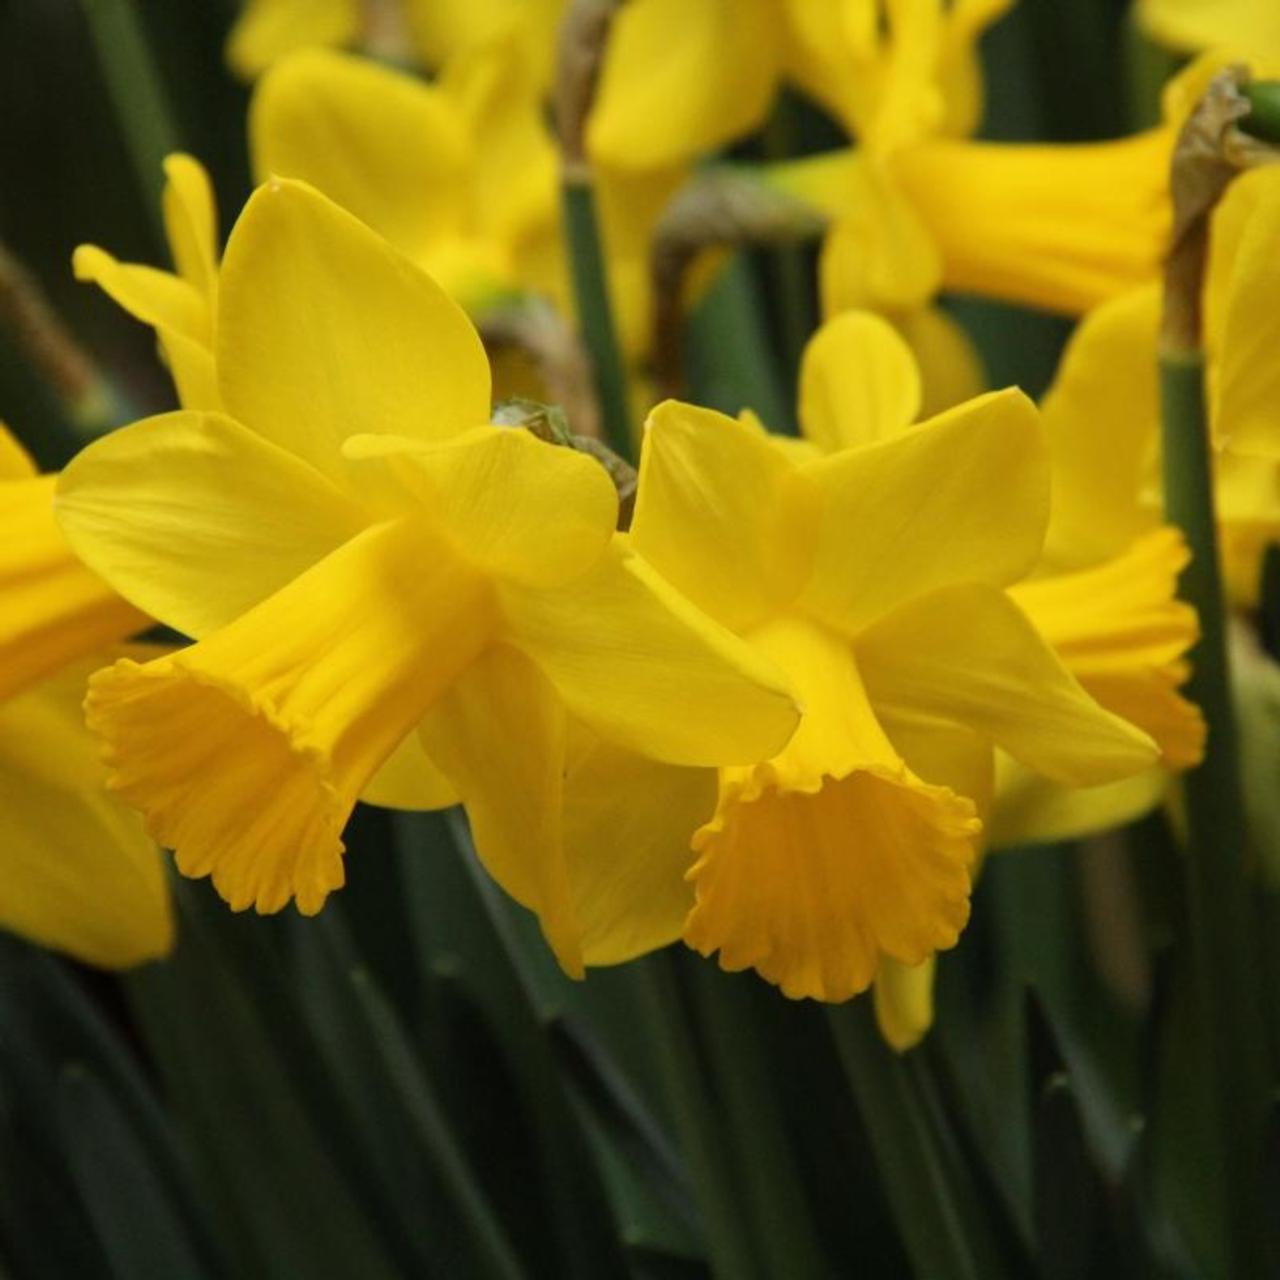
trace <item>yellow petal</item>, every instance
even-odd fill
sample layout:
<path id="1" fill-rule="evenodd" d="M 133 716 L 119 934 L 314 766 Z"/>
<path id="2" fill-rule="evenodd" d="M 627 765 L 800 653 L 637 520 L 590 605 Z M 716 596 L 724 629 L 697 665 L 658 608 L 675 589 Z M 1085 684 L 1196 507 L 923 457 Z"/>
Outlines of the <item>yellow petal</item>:
<path id="1" fill-rule="evenodd" d="M 1225 46 L 1241 50 L 1265 51 L 1280 57 L 1280 11 L 1267 0 L 1174 0 L 1138 0 L 1137 14 L 1140 24 L 1155 39 L 1175 49 L 1189 51 Z"/>
<path id="2" fill-rule="evenodd" d="M 496 645 L 483 654 L 453 686 L 424 720 L 420 734 L 429 754 L 455 786 L 467 811 L 478 856 L 492 876 L 511 896 L 538 915 L 545 938 L 568 975 L 583 977 L 580 932 L 570 889 L 564 843 L 563 796 L 566 728 L 563 708 L 552 687 L 528 658 L 506 645 Z"/>
<path id="3" fill-rule="evenodd" d="M 500 604 L 511 641 L 532 657 L 546 674 L 572 714 L 609 741 L 667 763 L 699 766 L 753 762 L 775 753 L 793 732 L 799 714 L 786 682 L 776 668 L 688 602 L 617 535 L 606 555 L 586 574 L 556 589 L 537 591 L 511 584 L 500 589 Z"/>
<path id="4" fill-rule="evenodd" d="M 169 330 L 205 347 L 212 342 L 212 315 L 206 298 L 188 281 L 174 274 L 143 265 L 121 263 L 103 250 L 91 245 L 80 245 L 73 254 L 73 269 L 77 280 L 96 284 L 134 318 L 161 331 Z"/>
<path id="5" fill-rule="evenodd" d="M 1267 546 L 1280 542 L 1280 464 L 1269 459 L 1226 452 L 1216 457 L 1215 498 L 1219 523 L 1219 549 L 1229 600 L 1240 608 L 1256 608 L 1260 592 L 1262 562 Z"/>
<path id="6" fill-rule="evenodd" d="M 52 674 L 68 662 L 87 655 L 145 628 L 150 620 L 118 596 L 100 578 L 77 559 L 56 524 L 53 511 L 54 475 L 0 482 L 0 701 Z"/>
<path id="7" fill-rule="evenodd" d="M 292 51 L 314 45 L 344 45 L 356 40 L 360 32 L 360 0 L 247 0 L 244 11 L 229 35 L 226 51 L 227 60 L 234 72 L 245 79 L 253 79 L 279 58 Z"/>
<path id="8" fill-rule="evenodd" d="M 879 86 L 870 82 L 874 74 L 873 61 L 879 50 L 873 33 L 855 34 L 855 17 L 864 17 L 868 5 L 814 3 L 810 0 L 783 0 L 782 7 L 786 15 L 783 33 L 783 62 L 788 78 L 823 105 L 848 133 L 856 135 L 868 121 L 871 105 Z"/>
<path id="9" fill-rule="evenodd" d="M 352 436 L 343 450 L 355 463 L 388 467 L 411 506 L 431 510 L 466 557 L 496 575 L 536 587 L 558 585 L 588 570 L 608 548 L 617 520 L 617 489 L 600 463 L 582 452 L 549 444 L 520 429 L 484 426 L 436 443 L 391 436 Z"/>
<path id="10" fill-rule="evenodd" d="M 0 482 L 31 477 L 36 474 L 36 467 L 28 452 L 4 424 L 0 422 Z"/>
<path id="11" fill-rule="evenodd" d="M 819 265 L 823 315 L 831 316 L 845 310 L 866 307 L 896 311 L 914 309 L 926 303 L 941 287 L 944 267 L 933 228 L 928 225 L 894 178 L 879 166 L 858 157 L 847 173 L 849 185 L 823 246 Z"/>
<path id="12" fill-rule="evenodd" d="M 819 99 L 851 134 L 881 153 L 911 142 L 940 126 L 943 104 L 939 90 L 940 63 L 949 50 L 948 36 L 958 36 L 964 30 L 953 7 L 936 3 L 874 4 L 859 0 L 841 4 L 814 3 L 809 0 L 790 0 L 784 5 L 788 15 L 787 70 L 805 90 Z M 954 32 L 948 32 L 948 22 L 954 23 Z"/>
<path id="13" fill-rule="evenodd" d="M 412 735 L 404 739 L 361 792 L 360 799 L 364 803 L 386 808 L 414 811 L 438 810 L 450 807 L 459 801 L 453 786 L 426 754 L 417 735 Z"/>
<path id="14" fill-rule="evenodd" d="M 869 629 L 857 643 L 858 658 L 872 702 L 896 715 L 931 714 L 962 723 L 989 738 L 1027 766 L 1054 780 L 1077 786 L 1099 784 L 1135 774 L 1156 761 L 1158 748 L 1146 734 L 1099 706 L 1078 684 L 1024 615 L 1003 592 L 985 586 L 961 585 L 943 588 L 907 604 Z"/>
<path id="15" fill-rule="evenodd" d="M 974 133 L 983 119 L 984 91 L 978 40 L 985 30 L 1011 8 L 1015 0 L 961 0 L 948 8 L 937 73 L 938 84 L 945 111 L 940 131 L 951 137 L 966 137 Z"/>
<path id="16" fill-rule="evenodd" d="M 1275 304 L 1280 278 L 1275 249 L 1280 233 L 1280 171 L 1269 165 L 1241 175 L 1228 189 L 1213 218 L 1209 293 L 1210 351 L 1214 364 L 1212 423 L 1217 445 L 1240 453 L 1280 459 L 1280 375 L 1274 358 L 1280 330 Z"/>
<path id="17" fill-rule="evenodd" d="M 1076 788 L 1064 787 L 1028 770 L 1003 753 L 997 753 L 997 794 L 988 829 L 989 844 L 994 848 L 1032 843 L 1044 843 L 1080 839 L 1124 826 L 1154 809 L 1170 790 L 1170 775 L 1164 768 L 1152 768 L 1125 779 L 1099 786 Z"/>
<path id="18" fill-rule="evenodd" d="M 895 749 L 913 773 L 925 782 L 946 787 L 973 802 L 976 815 L 985 825 L 991 809 L 995 788 L 995 752 L 988 738 L 950 720 L 915 713 L 908 717 L 895 713 L 892 708 L 876 707 L 877 715 Z"/>
<path id="19" fill-rule="evenodd" d="M 174 849 L 179 869 L 188 876 L 209 876 L 232 908 L 273 912 L 294 898 L 301 912 L 313 915 L 344 879 L 341 831 L 358 795 L 435 702 L 491 642 L 495 618 L 486 583 L 425 523 L 403 520 L 370 527 L 236 621 L 189 648 L 144 665 L 126 659 L 93 676 L 85 708 L 89 727 L 103 740 L 113 789 L 145 815 L 153 838 Z"/>
<path id="20" fill-rule="evenodd" d="M 670 582 L 711 615 L 734 630 L 743 630 L 773 613 L 795 595 L 808 571 L 810 542 L 796 526 L 796 504 L 792 492 L 795 468 L 761 431 L 709 410 L 669 401 L 652 410 L 642 445 L 637 499 L 631 528 L 634 545 Z"/>
<path id="21" fill-rule="evenodd" d="M 932 957 L 915 966 L 904 965 L 887 956 L 882 963 L 874 983 L 874 1008 L 878 1027 L 884 1039 L 895 1051 L 902 1053 L 916 1046 L 932 1026 L 933 1021 L 936 960 Z"/>
<path id="22" fill-rule="evenodd" d="M 533 237 L 559 234 L 558 152 L 544 113 L 542 87 L 530 51 L 527 31 L 518 24 L 509 24 L 496 37 L 463 50 L 446 64 L 440 84 L 465 123 L 473 162 L 472 211 L 481 234 L 510 251 Z"/>
<path id="23" fill-rule="evenodd" d="M 220 411 L 222 407 L 212 349 L 172 330 L 163 330 L 157 334 L 160 351 L 173 379 L 180 404 L 184 409 L 214 412 Z"/>
<path id="24" fill-rule="evenodd" d="M 963 327 L 938 307 L 929 306 L 894 315 L 893 324 L 910 349 L 918 369 L 922 387 L 922 401 L 918 415 L 925 418 L 939 414 L 983 393 L 988 385 L 982 358 Z"/>
<path id="25" fill-rule="evenodd" d="M 1057 311 L 1076 314 L 1156 276 L 1171 224 L 1166 182 L 1173 130 L 1160 129 L 1112 142 L 1064 145 L 934 142 L 908 148 L 894 158 L 893 173 L 904 194 L 941 253 L 945 288 Z"/>
<path id="26" fill-rule="evenodd" d="M 1176 691 L 1189 672 L 1184 658 L 1200 634 L 1194 609 L 1175 598 L 1177 576 L 1190 559 L 1182 534 L 1167 525 L 1136 540 L 1126 552 L 1085 571 L 1039 579 L 1012 587 L 1010 594 L 1075 677 L 1100 704 L 1148 733 L 1160 747 L 1162 761 L 1168 769 L 1185 769 L 1199 762 L 1204 753 L 1205 725 L 1199 710 Z"/>
<path id="27" fill-rule="evenodd" d="M 215 410 L 221 407 L 216 382 L 212 346 L 215 317 L 213 278 L 207 282 L 208 293 L 186 278 L 142 265 L 121 263 L 95 246 L 81 245 L 73 255 L 73 269 L 78 280 L 95 283 L 131 316 L 155 328 L 159 345 L 174 380 L 180 401 L 185 408 Z"/>
<path id="28" fill-rule="evenodd" d="M 520 41 L 538 85 L 545 86 L 551 77 L 556 45 L 556 34 L 564 7 L 564 0 L 404 0 L 420 57 L 428 67 L 437 68 L 509 31 L 514 33 Z"/>
<path id="29" fill-rule="evenodd" d="M 690 161 L 751 130 L 762 120 L 773 97 L 777 73 L 778 23 L 775 5 L 768 0 L 703 0 L 693 6 L 681 0 L 632 0 L 614 19 L 587 136 L 593 158 L 611 166 L 628 169 L 654 169 Z"/>
<path id="30" fill-rule="evenodd" d="M 184 411 L 151 418 L 109 434 L 82 451 L 58 480 L 56 507 L 59 524 L 77 555 L 140 608 L 187 635 L 200 637 L 228 623 L 293 579 L 367 524 L 369 518 L 313 467 L 222 415 Z"/>
<path id="31" fill-rule="evenodd" d="M 820 493 L 820 521 L 812 577 L 802 597 L 803 605 L 833 626 L 851 635 L 906 600 L 952 581 L 1006 584 L 1027 574 L 1039 555 L 1048 511 L 1048 470 L 1036 407 L 1019 391 L 1010 389 L 982 396 L 898 436 L 802 465 L 801 473 Z"/>
<path id="32" fill-rule="evenodd" d="M 249 137 L 255 175 L 260 183 L 276 177 L 301 179 L 313 186 L 390 241 L 399 251 L 425 265 L 443 240 L 461 235 L 467 218 L 472 166 L 476 164 L 465 124 L 451 96 L 417 78 L 365 59 L 319 49 L 309 49 L 279 61 L 257 84 L 249 111 Z"/>
<path id="33" fill-rule="evenodd" d="M 203 297 L 212 301 L 216 294 L 217 262 L 217 218 L 214 194 L 207 172 L 193 157 L 182 153 L 174 153 L 165 158 L 164 165 L 166 184 L 161 201 L 167 237 L 178 275 L 194 287 Z"/>
<path id="34" fill-rule="evenodd" d="M 806 621 L 782 619 L 755 633 L 753 642 L 787 671 L 799 687 L 807 710 L 796 735 L 778 757 L 753 769 L 723 769 L 717 815 L 694 836 L 698 859 L 690 873 L 698 900 L 684 931 L 687 942 L 705 955 L 718 950 L 721 966 L 730 970 L 752 967 L 792 997 L 844 1000 L 868 987 L 884 954 L 917 964 L 938 948 L 953 945 L 968 916 L 969 868 L 979 827 L 970 801 L 916 779 L 894 752 L 869 705 L 847 643 Z"/>
<path id="35" fill-rule="evenodd" d="M 95 965 L 122 969 L 166 954 L 173 945 L 174 923 L 161 856 L 135 816 L 108 796 L 104 788 L 105 774 L 94 744 L 84 728 L 80 706 L 91 665 L 81 662 L 0 705 L 0 868 L 5 890 L 0 896 L 0 926 Z"/>
<path id="36" fill-rule="evenodd" d="M 234 418 L 325 471 L 345 476 L 339 445 L 347 436 L 368 431 L 439 439 L 489 420 L 489 368 L 480 340 L 462 311 L 428 278 L 375 233 L 304 183 L 281 179 L 264 185 L 252 196 L 231 235 L 222 269 L 216 365 L 223 401 Z"/>
<path id="37" fill-rule="evenodd" d="M 1154 524 L 1154 516 L 1141 503 L 1142 486 L 1157 442 L 1159 415 L 1156 373 L 1156 340 L 1160 303 L 1159 287 L 1153 284 L 1099 306 L 1082 320 L 1069 342 L 1042 409 L 1053 479 L 1050 525 L 1046 540 L 1046 557 L 1055 568 L 1088 565 L 1123 551 L 1137 534 Z"/>
<path id="38" fill-rule="evenodd" d="M 888 322 L 870 312 L 851 311 L 823 325 L 805 347 L 801 368 L 799 415 L 805 436 L 830 452 L 893 436 L 915 420 L 922 402 L 920 376 L 910 350 Z"/>
<path id="39" fill-rule="evenodd" d="M 588 966 L 620 963 L 678 940 L 695 898 L 686 876 L 694 858 L 691 846 L 692 835 L 714 813 L 717 791 L 716 771 L 664 765 L 606 743 L 591 732 L 572 726 L 565 779 L 564 837 L 576 917 L 581 928 L 583 957 Z"/>

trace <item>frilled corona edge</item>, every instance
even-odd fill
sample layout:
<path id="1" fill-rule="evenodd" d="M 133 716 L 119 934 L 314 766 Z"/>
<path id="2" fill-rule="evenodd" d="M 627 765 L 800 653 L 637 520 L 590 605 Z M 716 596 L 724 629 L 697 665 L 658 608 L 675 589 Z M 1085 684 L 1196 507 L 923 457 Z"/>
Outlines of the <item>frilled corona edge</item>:
<path id="1" fill-rule="evenodd" d="M 102 742 L 109 787 L 145 815 L 148 832 L 158 843 L 173 849 L 179 869 L 192 878 L 208 876 L 233 909 L 274 913 L 294 897 L 302 914 L 317 914 L 330 892 L 344 885 L 342 828 L 348 811 L 332 776 L 330 757 L 313 739 L 310 726 L 296 718 L 286 718 L 244 688 L 193 667 L 179 653 L 145 666 L 126 658 L 92 676 L 85 703 L 86 723 Z M 203 779 L 199 790 L 191 787 L 191 778 Z"/>
<path id="2" fill-rule="evenodd" d="M 946 787 L 923 783 L 908 771 L 875 764 L 840 777 L 818 776 L 781 785 L 770 764 L 753 770 L 728 771 L 716 815 L 696 833 L 692 845 L 699 857 L 688 873 L 697 897 L 685 927 L 685 941 L 706 956 L 718 950 L 722 967 L 731 971 L 753 967 L 790 997 L 840 1001 L 868 989 L 885 955 L 911 965 L 955 944 L 969 917 L 970 872 L 982 826 L 972 802 Z"/>

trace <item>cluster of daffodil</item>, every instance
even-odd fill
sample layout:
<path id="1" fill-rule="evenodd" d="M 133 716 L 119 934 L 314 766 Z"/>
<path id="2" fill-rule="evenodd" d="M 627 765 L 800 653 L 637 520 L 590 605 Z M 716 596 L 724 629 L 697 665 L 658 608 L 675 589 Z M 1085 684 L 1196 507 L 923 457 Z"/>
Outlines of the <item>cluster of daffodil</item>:
<path id="1" fill-rule="evenodd" d="M 405 810 L 463 805 L 484 868 L 532 912 L 565 972 L 623 961 L 680 939 L 732 970 L 751 968 L 792 996 L 840 1002 L 874 986 L 882 1031 L 905 1048 L 929 1027 L 934 956 L 960 937 L 982 855 L 992 845 L 1090 834 L 1147 812 L 1206 748 L 1201 713 L 1180 694 L 1198 621 L 1174 595 L 1187 546 L 1161 518 L 1156 451 L 1156 276 L 1169 234 L 1168 164 L 1174 135 L 1206 73 L 1196 65 L 1168 96 L 1165 124 L 1119 142 L 1059 147 L 971 142 L 982 102 L 974 42 L 1012 0 L 823 3 L 788 0 L 630 0 L 615 18 L 587 131 L 614 307 L 640 401 L 653 317 L 649 257 L 656 222 L 697 162 L 760 126 L 783 82 L 822 105 L 851 138 L 847 148 L 759 165 L 751 179 L 820 219 L 822 323 L 803 353 L 796 439 L 676 399 L 645 407 L 633 508 L 594 455 L 495 419 L 495 376 L 476 328 L 497 308 L 541 296 L 571 325 L 575 298 L 559 222 L 558 149 L 544 113 L 561 4 L 251 0 L 230 42 L 231 63 L 255 83 L 247 132 L 259 184 L 220 250 L 210 179 L 191 156 L 169 157 L 163 208 L 174 271 L 120 262 L 96 246 L 77 249 L 73 268 L 154 330 L 182 407 L 105 434 L 55 478 L 34 476 L 16 446 L 0 453 L 0 514 L 6 522 L 0 768 L 6 843 L 19 850 L 0 922 L 94 962 L 124 965 L 165 950 L 172 931 L 157 842 L 237 909 L 318 911 L 345 879 L 343 828 L 358 800 Z M 1234 599 L 1253 603 L 1263 547 L 1280 537 L 1280 365 L 1273 357 L 1280 167 L 1238 179 L 1215 217 L 1206 304 L 1219 505 Z M 1085 316 L 1041 409 L 1015 389 L 986 392 L 968 338 L 934 303 L 948 288 Z M 152 652 L 118 647 L 156 622 L 192 641 Z M 421 62 L 433 79 L 334 48 L 363 44 Z M 104 753 L 107 791 L 73 709 L 87 680 L 86 726 Z"/>

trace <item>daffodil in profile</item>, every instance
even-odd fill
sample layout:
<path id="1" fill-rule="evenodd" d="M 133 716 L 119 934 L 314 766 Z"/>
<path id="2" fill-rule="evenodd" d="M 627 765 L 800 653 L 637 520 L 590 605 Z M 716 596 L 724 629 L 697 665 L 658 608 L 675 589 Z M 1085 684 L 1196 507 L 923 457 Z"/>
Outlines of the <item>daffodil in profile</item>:
<path id="1" fill-rule="evenodd" d="M 183 411 L 140 422 L 91 445 L 61 477 L 57 504 L 63 527 L 78 553 L 131 601 L 198 642 L 154 663 L 120 662 L 93 677 L 86 706 L 90 727 L 104 742 L 115 791 L 140 810 L 187 875 L 208 877 L 234 908 L 318 910 L 344 879 L 342 828 L 358 796 L 408 809 L 464 803 L 482 861 L 512 895 L 535 911 L 563 967 L 581 973 L 585 938 L 565 847 L 566 838 L 612 812 L 602 800 L 593 814 L 563 803 L 565 776 L 591 776 L 596 742 L 658 762 L 699 767 L 754 761 L 781 748 L 799 716 L 784 680 L 769 663 L 683 599 L 615 531 L 618 503 L 612 480 L 593 458 L 490 424 L 490 373 L 479 339 L 462 311 L 422 271 L 359 221 L 304 184 L 280 179 L 255 192 L 229 238 L 220 278 L 215 362 L 222 413 Z"/>
<path id="2" fill-rule="evenodd" d="M 861 333 L 828 332 L 808 364 L 801 409 L 808 440 L 772 438 L 757 424 L 671 401 L 657 407 L 646 426 L 632 535 L 637 549 L 682 592 L 788 674 L 805 708 L 800 727 L 782 752 L 756 763 L 721 769 L 717 811 L 694 836 L 693 903 L 683 937 L 730 969 L 754 968 L 789 995 L 841 1001 L 867 988 L 887 959 L 914 966 L 954 943 L 967 919 L 971 876 L 991 787 L 993 747 L 1005 749 L 1029 768 L 1067 785 L 1093 785 L 1140 772 L 1157 758 L 1151 737 L 1100 706 L 1076 681 L 1006 590 L 1029 573 L 1039 559 L 1048 512 L 1048 460 L 1035 407 L 1016 390 L 986 395 L 912 427 L 920 386 L 910 356 L 888 326 L 872 317 L 849 317 Z"/>
<path id="3" fill-rule="evenodd" d="M 967 292 L 1075 315 L 1156 274 L 1171 218 L 1165 189 L 1174 130 L 1168 126 L 1109 142 L 1077 145 L 994 144 L 970 140 L 981 119 L 984 92 L 976 46 L 983 32 L 1009 9 L 1011 0 L 857 0 L 850 4 L 786 0 L 629 0 L 615 20 L 588 135 L 598 162 L 619 171 L 686 165 L 761 126 L 782 84 L 790 84 L 822 105 L 854 145 L 764 166 L 761 181 L 820 213 L 828 222 L 819 264 L 824 314 L 867 307 L 892 318 L 924 368 L 928 406 L 944 407 L 982 389 L 981 366 L 964 332 L 932 304 L 939 290 Z"/>
<path id="4" fill-rule="evenodd" d="M 55 524 L 53 509 L 54 476 L 40 476 L 14 438 L 0 426 L 0 927 L 98 966 L 125 967 L 165 954 L 173 943 L 173 921 L 160 853 L 134 816 L 105 792 L 105 775 L 79 709 L 89 673 L 114 645 L 146 627 L 149 621 L 76 560 Z"/>
<path id="5" fill-rule="evenodd" d="M 920 764 L 922 777 L 963 789 L 967 778 L 986 826 L 980 848 L 1016 841 L 1065 838 L 1118 825 L 1157 803 L 1171 774 L 1200 760 L 1206 735 L 1200 711 L 1177 691 L 1188 674 L 1185 656 L 1198 634 L 1194 611 L 1175 599 L 1176 578 L 1188 555 L 1179 533 L 1155 521 L 1110 545 L 1104 554 L 1056 573 L 1043 548 L 1021 576 L 1006 583 L 1004 592 L 1087 694 L 1101 707 L 1144 732 L 1157 747 L 1148 767 L 1085 786 L 1037 769 L 985 733 L 953 738 L 947 752 L 934 752 L 933 773 Z M 872 439 L 905 439 L 925 428 L 914 425 L 921 398 L 920 376 L 908 347 L 886 322 L 873 314 L 849 312 L 824 325 L 807 348 L 802 366 L 800 415 L 807 442 L 790 447 L 830 452 L 864 447 Z M 876 980 L 876 1011 L 885 1037 L 900 1050 L 917 1042 L 932 1021 L 933 962 L 911 967 L 892 957 L 883 964 Z M 1051 396 L 1044 413 L 1050 487 L 1049 510 L 1058 513 L 1066 489 L 1078 479 L 1064 473 L 1055 449 L 1056 409 Z M 1106 520 L 1105 480 L 1099 477 L 1091 506 L 1099 519 Z M 1132 401 L 1114 387 L 1111 414 L 1126 413 Z"/>
<path id="6" fill-rule="evenodd" d="M 822 249 L 821 280 L 826 313 L 865 306 L 892 314 L 915 312 L 941 288 L 1076 314 L 1156 274 L 1171 218 L 1165 189 L 1174 130 L 1168 126 L 1109 142 L 1064 145 L 985 143 L 969 139 L 981 118 L 982 86 L 974 45 L 983 30 L 1009 7 L 1007 0 L 978 0 L 950 5 L 924 0 L 889 6 L 880 20 L 878 5 L 823 6 L 791 2 L 791 74 L 848 129 L 856 147 L 779 165 L 771 180 L 825 209 L 833 222 Z"/>

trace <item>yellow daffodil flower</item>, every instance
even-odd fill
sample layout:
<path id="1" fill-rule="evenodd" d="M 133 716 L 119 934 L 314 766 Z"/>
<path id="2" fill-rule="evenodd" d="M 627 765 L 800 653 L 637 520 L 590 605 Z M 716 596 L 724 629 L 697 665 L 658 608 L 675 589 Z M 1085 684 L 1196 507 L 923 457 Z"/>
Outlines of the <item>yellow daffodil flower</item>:
<path id="1" fill-rule="evenodd" d="M 828 212 L 835 222 L 822 257 L 823 289 L 827 312 L 869 306 L 897 313 L 919 308 L 942 286 L 1076 313 L 1155 273 L 1170 218 L 1164 193 L 1172 134 L 1167 128 L 1114 143 L 1079 146 L 1011 146 L 967 142 L 981 115 L 981 81 L 975 47 L 981 33 L 1009 8 L 1010 0 L 814 3 L 810 0 L 691 0 L 632 0 L 617 18 L 591 123 L 592 151 L 607 165 L 640 169 L 677 165 L 748 131 L 762 121 L 780 77 L 787 77 L 824 106 L 858 143 L 856 149 L 783 164 L 773 169 L 773 182 Z"/>
<path id="2" fill-rule="evenodd" d="M 173 922 L 160 854 L 135 817 L 107 796 L 103 769 L 79 712 L 93 657 L 146 625 L 148 620 L 75 559 L 56 526 L 53 513 L 54 476 L 40 476 L 13 437 L 0 428 L 0 926 L 97 966 L 127 967 L 166 953 L 173 943 Z"/>
<path id="3" fill-rule="evenodd" d="M 866 306 L 894 314 L 920 309 L 940 287 L 1075 314 L 1156 274 L 1169 226 L 1167 175 L 1174 130 L 1165 127 L 1113 142 L 1066 145 L 997 144 L 967 141 L 980 113 L 980 83 L 973 45 L 983 28 L 1009 6 L 999 2 L 942 6 L 932 0 L 893 6 L 883 29 L 862 14 L 857 22 L 839 18 L 838 6 L 794 5 L 795 73 L 803 86 L 827 106 L 858 142 L 854 149 L 781 164 L 773 169 L 771 181 L 827 212 L 832 221 L 820 265 L 825 312 Z"/>
<path id="4" fill-rule="evenodd" d="M 1138 0 L 1136 12 L 1139 25 L 1152 39 L 1173 49 L 1188 52 L 1224 47 L 1272 57 L 1280 57 L 1280 7 L 1268 0 Z"/>
<path id="5" fill-rule="evenodd" d="M 203 167 L 191 157 L 177 152 L 164 161 L 166 180 L 162 204 L 168 242 L 175 268 L 172 273 L 139 264 L 122 263 L 92 244 L 78 247 L 72 259 L 76 279 L 96 284 L 130 315 L 155 329 L 160 350 L 170 370 L 182 406 L 192 409 L 218 409 L 219 402 L 212 362 L 217 311 L 218 253 L 216 209 L 211 183 Z"/>
<path id="6" fill-rule="evenodd" d="M 683 592 L 788 674 L 806 709 L 799 729 L 784 750 L 763 763 L 721 769 L 717 813 L 694 835 L 693 904 L 685 940 L 729 969 L 754 968 L 788 994 L 840 1001 L 866 989 L 887 957 L 912 966 L 954 943 L 967 918 L 970 877 L 990 781 L 993 742 L 1029 766 L 1067 785 L 1090 785 L 1137 773 L 1154 761 L 1158 749 L 1147 735 L 1099 706 L 1069 673 L 1005 589 L 1031 571 L 1039 556 L 1048 512 L 1047 457 L 1034 406 L 1015 390 L 981 397 L 910 430 L 919 396 L 918 376 L 905 348 L 884 323 L 859 315 L 860 335 L 831 330 L 811 347 L 801 405 L 807 441 L 770 437 L 758 424 L 671 402 L 658 407 L 647 422 L 632 535 L 637 549 Z"/>
<path id="7" fill-rule="evenodd" d="M 366 226 L 305 184 L 279 179 L 256 191 L 231 234 L 220 274 L 215 364 L 223 413 L 177 412 L 130 426 L 92 445 L 62 474 L 57 508 L 72 546 L 126 597 L 198 642 L 149 665 L 123 661 L 93 677 L 87 703 L 88 722 L 106 744 L 114 789 L 143 813 L 186 875 L 208 875 L 233 908 L 317 910 L 344 878 L 342 827 L 358 796 L 410 809 L 463 800 L 482 860 L 507 891 L 538 913 L 550 944 L 567 972 L 581 973 L 589 910 L 617 908 L 595 898 L 644 879 L 646 868 L 618 868 L 620 848 L 574 883 L 567 845 L 617 815 L 617 804 L 564 805 L 565 774 L 591 777 L 611 748 L 687 767 L 751 762 L 781 748 L 798 720 L 793 700 L 775 669 L 685 601 L 615 532 L 617 493 L 594 459 L 488 423 L 491 379 L 482 346 L 467 318 L 424 273 Z M 673 798 L 684 814 L 698 796 Z"/>
<path id="8" fill-rule="evenodd" d="M 824 314 L 869 307 L 891 317 L 923 366 L 928 406 L 937 409 L 976 394 L 982 384 L 981 366 L 963 331 L 930 304 L 943 287 L 1075 314 L 1156 274 L 1168 229 L 1167 175 L 1173 130 L 1167 127 L 1114 142 L 1073 146 L 988 144 L 968 141 L 981 116 L 982 86 L 975 44 L 985 29 L 1008 9 L 1012 0 L 852 0 L 848 3 L 815 3 L 811 0 L 630 0 L 615 21 L 590 126 L 593 153 L 607 168 L 640 170 L 686 163 L 759 126 L 784 78 L 822 104 L 858 145 L 766 167 L 766 182 L 822 211 L 831 221 L 819 264 Z"/>
<path id="9" fill-rule="evenodd" d="M 514 30 L 527 50 L 540 86 L 550 79 L 555 30 L 564 6 L 564 0 L 248 0 L 227 41 L 227 58 L 232 69 L 244 79 L 255 79 L 282 58 L 303 48 L 356 48 L 399 59 L 415 54 L 429 69 L 441 66 L 458 54 L 471 50 L 502 30 Z"/>
<path id="10" fill-rule="evenodd" d="M 1176 692 L 1186 675 L 1184 656 L 1197 634 L 1194 612 L 1174 599 L 1175 579 L 1187 556 L 1181 537 L 1169 527 L 1154 527 L 1124 542 L 1091 567 L 1051 577 L 1027 565 L 1031 575 L 1004 583 L 1006 595 L 1080 685 L 1102 707 L 1145 732 L 1157 744 L 1164 769 L 1183 769 L 1198 761 L 1204 748 L 1204 725 L 1198 710 Z M 827 453 L 864 447 L 872 440 L 908 439 L 925 428 L 913 426 L 921 399 L 920 378 L 909 349 L 886 322 L 871 314 L 850 312 L 825 325 L 806 348 L 801 380 L 801 417 L 807 439 L 799 448 Z M 978 798 L 980 816 L 989 824 L 986 843 L 1011 838 L 1059 838 L 1080 828 L 1096 831 L 1152 806 L 1163 791 L 1167 775 L 1156 769 L 1139 770 L 1095 786 L 1064 782 L 1003 750 L 995 752 L 994 786 L 990 733 L 956 740 L 916 768 L 929 783 L 949 784 Z M 901 1050 L 916 1043 L 932 1022 L 933 960 L 914 963 L 889 955 L 877 971 L 875 997 L 878 1020 L 887 1040 Z M 1053 473 L 1052 506 L 1056 510 L 1059 476 Z"/>

